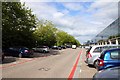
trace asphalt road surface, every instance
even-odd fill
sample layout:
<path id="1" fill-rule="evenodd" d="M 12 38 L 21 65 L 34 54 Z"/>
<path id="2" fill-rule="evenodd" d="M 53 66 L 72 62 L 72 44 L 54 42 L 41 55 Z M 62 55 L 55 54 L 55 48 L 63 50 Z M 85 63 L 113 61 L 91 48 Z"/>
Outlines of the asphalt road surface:
<path id="1" fill-rule="evenodd" d="M 16 58 L 12 60 L 9 62 L 10 60 L 7 61 L 7 57 L 5 60 L 3 64 L 1 64 L 2 66 L 0 69 L 2 69 L 2 77 L 5 78 L 92 78 L 92 77 L 95 73 L 96 72 L 95 68 L 87 66 L 88 65 L 84 62 L 85 58 L 85 49 L 78 48 L 76 49 L 65 49 L 57 51 L 56 51 L 55 55 L 54 52 L 43 54 L 42 55 L 42 56 L 31 58 Z M 38 55 L 41 53 L 35 53 Z"/>

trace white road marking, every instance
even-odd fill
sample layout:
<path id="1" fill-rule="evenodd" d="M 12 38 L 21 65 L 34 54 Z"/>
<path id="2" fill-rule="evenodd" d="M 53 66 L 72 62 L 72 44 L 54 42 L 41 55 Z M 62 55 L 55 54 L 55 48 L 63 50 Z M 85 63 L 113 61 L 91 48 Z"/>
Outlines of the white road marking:
<path id="1" fill-rule="evenodd" d="M 80 70 L 80 74 L 82 72 L 81 68 Z"/>

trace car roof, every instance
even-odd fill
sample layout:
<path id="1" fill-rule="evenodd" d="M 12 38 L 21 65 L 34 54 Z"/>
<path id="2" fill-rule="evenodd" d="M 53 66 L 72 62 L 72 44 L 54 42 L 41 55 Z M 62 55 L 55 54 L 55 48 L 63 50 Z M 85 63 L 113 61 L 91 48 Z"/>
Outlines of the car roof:
<path id="1" fill-rule="evenodd" d="M 96 47 L 107 46 L 120 46 L 120 45 L 113 44 L 109 45 L 111 44 L 107 45 L 94 45 L 90 47 Z"/>
<path id="2" fill-rule="evenodd" d="M 92 52 L 98 47 L 110 46 L 120 46 L 120 45 L 110 44 L 112 45 L 97 45 L 91 46 L 90 51 L 91 52 Z M 106 50 L 105 48 L 104 52 Z"/>
<path id="3" fill-rule="evenodd" d="M 116 50 L 120 50 L 120 48 L 111 48 L 103 51 L 111 51 Z"/>
<path id="4" fill-rule="evenodd" d="M 118 78 L 119 75 L 120 77 L 120 74 L 117 72 L 120 70 L 120 66 L 116 66 L 118 67 L 114 67 L 108 68 L 104 70 L 97 72 L 96 77 L 97 78 Z M 109 73 L 109 74 L 108 75 L 108 73 Z"/>

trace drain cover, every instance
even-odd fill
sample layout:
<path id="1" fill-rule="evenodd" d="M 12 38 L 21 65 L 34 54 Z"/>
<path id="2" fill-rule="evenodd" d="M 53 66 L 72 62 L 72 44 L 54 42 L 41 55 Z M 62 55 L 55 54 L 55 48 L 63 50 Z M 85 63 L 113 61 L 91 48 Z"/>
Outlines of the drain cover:
<path id="1" fill-rule="evenodd" d="M 43 68 L 45 67 L 39 69 L 37 70 L 44 71 L 49 71 L 51 69 L 49 68 Z"/>

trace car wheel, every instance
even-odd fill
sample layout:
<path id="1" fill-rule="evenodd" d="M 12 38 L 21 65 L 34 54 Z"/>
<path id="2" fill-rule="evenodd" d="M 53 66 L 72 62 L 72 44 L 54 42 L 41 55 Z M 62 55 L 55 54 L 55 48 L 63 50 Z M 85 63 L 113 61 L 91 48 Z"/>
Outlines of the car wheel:
<path id="1" fill-rule="evenodd" d="M 20 52 L 18 56 L 20 58 L 22 58 L 22 54 Z"/>
<path id="2" fill-rule="evenodd" d="M 96 60 L 94 63 L 94 67 L 97 68 L 98 64 L 98 62 Z"/>
<path id="3" fill-rule="evenodd" d="M 45 49 L 44 51 L 43 49 L 43 53 L 46 53 Z"/>

